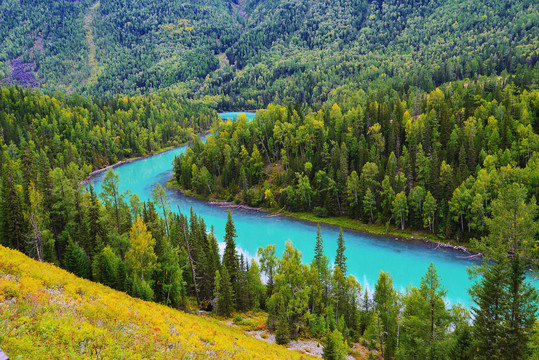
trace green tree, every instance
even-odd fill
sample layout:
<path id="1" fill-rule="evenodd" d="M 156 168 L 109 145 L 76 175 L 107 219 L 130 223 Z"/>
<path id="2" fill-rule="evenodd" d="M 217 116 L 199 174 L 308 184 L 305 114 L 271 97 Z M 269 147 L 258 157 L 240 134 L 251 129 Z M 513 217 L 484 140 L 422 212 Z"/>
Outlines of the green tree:
<path id="1" fill-rule="evenodd" d="M 7 160 L 4 169 L 1 200 L 4 230 L 3 232 L 5 237 L 4 244 L 12 247 L 22 251 L 21 243 L 21 239 L 26 227 L 23 216 L 21 196 L 15 181 L 13 166 L 11 161 Z"/>
<path id="2" fill-rule="evenodd" d="M 347 259 L 345 254 L 344 253 L 346 248 L 345 245 L 345 241 L 344 241 L 342 228 L 340 228 L 338 237 L 337 241 L 338 249 L 337 247 L 337 252 L 335 260 L 335 264 L 339 267 L 344 277 L 345 276 L 346 276 L 347 269 L 346 262 Z"/>
<path id="3" fill-rule="evenodd" d="M 395 353 L 397 342 L 397 318 L 398 312 L 397 295 L 393 287 L 393 282 L 391 276 L 387 273 L 381 271 L 375 287 L 374 299 L 375 305 L 375 309 L 378 315 L 376 327 L 378 340 L 380 345 L 381 354 L 384 359 L 392 359 Z"/>
<path id="4" fill-rule="evenodd" d="M 157 266 L 154 272 L 155 285 L 154 292 L 156 301 L 160 302 L 173 307 L 183 306 L 185 304 L 186 294 L 185 283 L 183 279 L 182 270 L 179 265 L 179 261 L 177 253 L 172 249 L 169 242 L 165 240 L 165 244 L 156 261 Z"/>
<path id="5" fill-rule="evenodd" d="M 526 270 L 518 254 L 510 261 L 510 268 L 507 281 L 507 289 L 505 293 L 507 310 L 503 323 L 504 325 L 505 335 L 502 340 L 502 344 L 503 348 L 502 353 L 504 358 L 509 359 L 526 359 L 530 357 L 531 353 L 530 341 L 533 335 L 539 303 L 539 295 L 537 289 L 530 283 L 526 280 Z"/>
<path id="6" fill-rule="evenodd" d="M 315 249 L 315 259 L 317 264 L 320 264 L 323 256 L 323 240 L 321 232 L 320 224 L 317 224 L 317 229 Z"/>
<path id="7" fill-rule="evenodd" d="M 166 236 L 169 237 L 169 222 L 170 206 L 170 202 L 167 197 L 165 189 L 157 182 L 152 189 L 152 199 L 155 204 L 161 209 L 163 216 L 165 227 L 166 232 Z"/>
<path id="8" fill-rule="evenodd" d="M 507 310 L 506 305 L 503 300 L 505 295 L 505 279 L 506 275 L 502 264 L 496 264 L 488 265 L 486 262 L 482 267 L 476 270 L 481 277 L 479 281 L 474 283 L 469 291 L 474 304 L 471 309 L 474 316 L 474 348 L 476 349 L 475 358 L 480 359 L 489 359 L 502 358 L 503 351 L 502 346 L 505 335 L 505 330 L 503 324 L 503 320 Z"/>
<path id="9" fill-rule="evenodd" d="M 118 281 L 118 273 L 119 263 L 121 262 L 120 258 L 116 255 L 110 246 L 106 246 L 95 257 L 92 265 L 93 267 L 93 279 L 103 284 L 113 288 L 117 287 Z"/>
<path id="10" fill-rule="evenodd" d="M 266 286 L 266 294 L 268 298 L 272 295 L 273 291 L 274 281 L 274 275 L 277 268 L 278 263 L 278 259 L 275 253 L 275 245 L 269 245 L 265 248 L 259 247 L 257 253 L 260 257 L 261 271 L 265 273 L 268 278 Z"/>
<path id="11" fill-rule="evenodd" d="M 121 233 L 120 224 L 120 201 L 122 196 L 119 189 L 118 184 L 120 181 L 118 174 L 111 170 L 108 170 L 105 174 L 105 176 L 101 185 L 102 190 L 101 192 L 101 196 L 105 202 L 105 206 L 113 208 L 116 221 L 116 230 L 119 234 Z"/>
<path id="12" fill-rule="evenodd" d="M 408 208 L 407 203 L 406 196 L 403 192 L 399 192 L 396 196 L 392 203 L 392 213 L 395 220 L 396 225 L 401 226 L 401 230 L 404 230 L 405 224 L 406 219 L 408 214 Z"/>
<path id="13" fill-rule="evenodd" d="M 538 209 L 534 198 L 526 204 L 526 198 L 527 190 L 522 184 L 514 183 L 500 193 L 497 199 L 492 202 L 492 217 L 486 221 L 490 234 L 488 238 L 490 244 L 497 242 L 505 243 L 506 251 L 514 257 L 518 253 L 530 260 L 530 250 L 539 243 L 534 237 L 539 229 L 539 224 L 536 220 Z"/>
<path id="14" fill-rule="evenodd" d="M 363 202 L 363 208 L 364 214 L 368 216 L 370 222 L 374 222 L 374 216 L 373 212 L 376 208 L 376 200 L 374 194 L 371 190 L 370 188 L 367 188 Z"/>
<path id="15" fill-rule="evenodd" d="M 381 193 L 382 201 L 382 212 L 385 219 L 389 219 L 389 215 L 393 208 L 393 202 L 395 199 L 395 193 L 390 183 L 389 176 L 388 178 L 387 174 L 382 182 L 382 189 Z"/>
<path id="16" fill-rule="evenodd" d="M 225 247 L 222 264 L 226 267 L 229 275 L 233 290 L 236 290 L 237 280 L 239 268 L 239 261 L 234 238 L 237 237 L 235 228 L 231 214 L 230 210 L 229 208 L 227 218 L 227 222 L 225 226 Z"/>
<path id="17" fill-rule="evenodd" d="M 340 331 L 336 329 L 326 335 L 322 356 L 323 359 L 332 360 L 342 360 L 346 359 L 347 353 L 347 346 Z"/>
<path id="18" fill-rule="evenodd" d="M 251 261 L 251 266 L 249 266 L 247 273 L 247 284 L 248 304 L 248 308 L 256 311 L 261 308 L 264 304 L 265 295 L 264 292 L 264 286 L 261 280 L 260 268 L 257 262 L 253 258 Z"/>
<path id="19" fill-rule="evenodd" d="M 215 281 L 215 294 L 217 301 L 216 311 L 219 315 L 229 317 L 233 309 L 234 302 L 234 298 L 232 286 L 228 272 L 228 270 L 224 264 L 221 269 L 221 275 L 218 269 L 216 272 Z"/>
<path id="20" fill-rule="evenodd" d="M 302 256 L 298 249 L 294 247 L 290 241 L 287 241 L 285 250 L 282 258 L 279 262 L 278 270 L 275 276 L 275 282 L 274 291 L 269 301 L 270 312 L 278 319 L 278 328 L 283 316 L 287 319 L 291 337 L 296 337 L 300 328 L 305 327 L 308 319 L 308 309 L 309 303 L 308 301 L 311 290 L 306 281 L 304 274 L 308 273 L 308 266 L 301 263 Z"/>
<path id="21" fill-rule="evenodd" d="M 407 358 L 438 359 L 444 358 L 448 346 L 449 334 L 449 328 L 451 321 L 451 315 L 446 308 L 444 297 L 447 293 L 442 286 L 441 281 L 433 264 L 431 263 L 426 274 L 422 277 L 419 289 L 414 287 L 409 290 L 404 299 L 404 308 L 402 324 L 402 337 L 399 353 Z"/>
<path id="22" fill-rule="evenodd" d="M 78 244 L 69 239 L 64 258 L 64 265 L 65 269 L 80 277 L 84 278 L 89 279 L 91 274 L 91 269 L 90 262 L 86 253 Z"/>
<path id="23" fill-rule="evenodd" d="M 437 203 L 436 200 L 428 190 L 427 192 L 423 207 L 423 225 L 433 232 L 434 232 L 434 227 L 435 215 L 437 207 Z"/>

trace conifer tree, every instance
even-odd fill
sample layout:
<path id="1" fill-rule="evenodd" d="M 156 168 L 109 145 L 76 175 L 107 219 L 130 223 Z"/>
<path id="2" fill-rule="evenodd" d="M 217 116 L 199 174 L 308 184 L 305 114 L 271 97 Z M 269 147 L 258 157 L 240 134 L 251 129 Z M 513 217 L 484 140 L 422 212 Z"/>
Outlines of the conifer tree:
<path id="1" fill-rule="evenodd" d="M 337 242 L 338 245 L 336 258 L 335 261 L 335 265 L 339 266 L 340 270 L 342 273 L 345 278 L 346 276 L 347 268 L 346 261 L 347 259 L 345 254 L 344 253 L 346 248 L 345 246 L 345 242 L 343 236 L 343 231 L 340 227 Z"/>
<path id="2" fill-rule="evenodd" d="M 501 342 L 503 347 L 502 354 L 505 359 L 527 359 L 531 355 L 529 343 L 534 331 L 535 322 L 537 321 L 536 316 L 538 312 L 538 304 L 539 298 L 537 290 L 526 279 L 526 271 L 518 254 L 511 260 L 507 283 L 506 298 L 507 312 L 503 320 L 505 335 Z"/>
<path id="3" fill-rule="evenodd" d="M 215 282 L 215 293 L 217 300 L 217 312 L 219 315 L 229 317 L 233 309 L 234 299 L 232 288 L 228 271 L 226 266 L 222 266 L 221 271 L 222 272 L 216 271 Z"/>
<path id="4" fill-rule="evenodd" d="M 163 237 L 163 248 L 160 252 L 157 258 L 157 264 L 153 277 L 155 286 L 154 287 L 155 300 L 170 306 L 175 307 L 183 305 L 185 301 L 185 287 L 181 269 L 178 263 L 178 257 L 171 247 L 167 239 Z"/>
<path id="5" fill-rule="evenodd" d="M 89 279 L 91 272 L 90 262 L 86 253 L 81 247 L 70 238 L 67 246 L 64 258 L 64 263 L 65 269 L 80 277 Z"/>
<path id="6" fill-rule="evenodd" d="M 322 358 L 328 360 L 345 360 L 347 353 L 347 348 L 341 332 L 336 329 L 326 335 L 325 342 L 323 350 Z"/>
<path id="7" fill-rule="evenodd" d="M 13 167 L 9 159 L 4 166 L 4 172 L 1 201 L 2 210 L 4 221 L 4 229 L 3 233 L 5 238 L 4 243 L 9 246 L 18 250 L 22 250 L 21 244 L 21 240 L 25 227 L 22 209 L 22 205 L 20 195 L 18 191 L 13 172 Z"/>
<path id="8" fill-rule="evenodd" d="M 323 254 L 323 240 L 321 232 L 320 224 L 317 224 L 316 244 L 315 247 L 315 259 L 318 266 L 321 262 Z"/>
<path id="9" fill-rule="evenodd" d="M 236 234 L 236 230 L 232 218 L 231 213 L 229 208 L 227 218 L 227 222 L 225 228 L 225 248 L 223 256 L 223 264 L 227 269 L 230 279 L 233 288 L 236 288 L 238 272 L 239 262 L 238 256 L 236 250 L 235 240 Z"/>
<path id="10" fill-rule="evenodd" d="M 107 286 L 114 288 L 118 285 L 118 272 L 119 264 L 121 260 L 113 251 L 110 246 L 106 246 L 99 254 L 97 254 L 92 265 L 93 267 L 93 279 Z"/>
<path id="11" fill-rule="evenodd" d="M 290 341 L 290 328 L 286 310 L 286 305 L 284 304 L 284 300 L 282 296 L 278 296 L 277 301 L 276 307 L 277 319 L 275 339 L 277 344 L 282 345 L 287 345 Z"/>
<path id="12" fill-rule="evenodd" d="M 88 236 L 89 240 L 87 246 L 88 246 L 87 251 L 91 259 L 98 253 L 106 246 L 106 234 L 105 229 L 102 223 L 101 216 L 101 205 L 92 185 L 90 184 L 89 188 L 89 192 L 90 198 L 88 212 Z"/>
<path id="13" fill-rule="evenodd" d="M 474 284 L 470 290 L 469 290 L 473 300 L 472 312 L 474 315 L 474 348 L 476 349 L 475 358 L 480 359 L 487 359 L 502 358 L 502 346 L 505 335 L 505 330 L 503 324 L 504 315 L 506 314 L 506 305 L 503 300 L 505 291 L 504 284 L 506 275 L 502 264 L 490 264 L 484 263 L 479 271 L 482 276 L 480 281 Z"/>

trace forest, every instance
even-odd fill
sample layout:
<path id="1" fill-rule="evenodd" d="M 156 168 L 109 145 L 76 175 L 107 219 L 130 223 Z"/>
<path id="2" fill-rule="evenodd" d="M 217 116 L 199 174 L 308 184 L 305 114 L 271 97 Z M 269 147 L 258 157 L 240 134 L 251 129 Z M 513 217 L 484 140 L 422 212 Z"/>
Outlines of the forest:
<path id="1" fill-rule="evenodd" d="M 256 311 L 267 315 L 265 325 L 282 345 L 301 337 L 321 340 L 326 359 L 342 359 L 356 342 L 386 359 L 527 358 L 539 352 L 537 321 L 537 291 L 525 276 L 537 257 L 537 151 L 537 91 L 516 91 L 511 84 L 498 84 L 498 77 L 467 84 L 454 83 L 430 93 L 413 92 L 409 103 L 396 97 L 389 113 L 389 95 L 380 101 L 354 100 L 314 112 L 305 105 L 271 106 L 259 112 L 253 121 L 215 122 L 215 110 L 167 95 L 101 100 L 77 96 L 45 95 L 36 90 L 2 89 L 2 142 L 1 172 L 0 243 L 42 261 L 56 264 L 78 276 L 101 283 L 135 297 L 181 309 L 202 309 L 220 317 L 233 317 L 237 324 L 248 324 L 240 315 Z M 235 247 L 236 230 L 230 212 L 223 239 L 218 239 L 197 213 L 173 213 L 163 186 L 156 184 L 149 201 L 141 201 L 136 194 L 119 190 L 119 176 L 110 169 L 105 175 L 100 194 L 81 182 L 91 169 L 131 156 L 144 155 L 164 147 L 191 140 L 191 148 L 175 160 L 176 178 L 181 185 L 188 174 L 190 189 L 201 194 L 227 197 L 237 193 L 235 200 L 261 206 L 265 200 L 296 210 L 312 211 L 324 217 L 340 213 L 370 221 L 390 222 L 395 226 L 419 226 L 441 234 L 450 230 L 465 242 L 472 238 L 485 257 L 493 260 L 471 270 L 475 280 L 470 292 L 474 305 L 470 308 L 444 302 L 445 290 L 433 264 L 426 271 L 418 286 L 401 291 L 393 287 L 391 274 L 382 272 L 370 292 L 347 272 L 346 243 L 341 232 L 337 254 L 325 254 L 322 231 L 313 234 L 314 260 L 306 265 L 299 250 L 289 241 L 281 256 L 272 245 L 258 250 L 257 260 L 244 258 Z M 454 213 L 458 190 L 481 196 L 484 229 L 472 226 L 468 213 Z M 215 134 L 202 144 L 194 134 L 209 128 Z M 361 201 L 354 205 L 354 177 Z M 222 257 L 217 242 L 226 243 Z M 93 139 L 96 148 L 86 148 L 80 144 L 91 144 Z M 368 193 L 375 195 L 369 204 Z"/>
<path id="2" fill-rule="evenodd" d="M 316 110 L 298 104 L 285 106 L 271 105 L 259 112 L 251 123 L 242 118 L 235 122 L 221 122 L 212 131 L 214 135 L 204 143 L 197 141 L 174 161 L 175 178 L 179 186 L 206 197 L 229 200 L 253 206 L 315 213 L 320 218 L 341 216 L 403 229 L 425 229 L 444 238 L 466 243 L 488 234 L 487 222 L 497 201 L 510 189 L 516 190 L 522 202 L 535 206 L 539 187 L 539 92 L 520 90 L 498 78 L 482 78 L 477 81 L 449 83 L 428 93 L 416 89 L 400 96 L 394 93 L 356 93 L 346 102 Z M 524 245 L 535 259 L 539 256 L 537 238 Z"/>
<path id="3" fill-rule="evenodd" d="M 282 346 L 299 339 L 314 339 L 323 345 L 323 359 L 346 359 L 361 344 L 370 359 L 539 359 L 538 281 L 539 261 L 539 62 L 539 14 L 533 0 L 372 0 L 178 1 L 167 3 L 152 0 L 4 1 L 0 6 L 0 302 L 0 317 L 14 336 L 0 335 L 0 340 L 30 357 L 32 341 L 53 341 L 68 356 L 121 357 L 105 336 L 116 328 L 141 331 L 144 322 L 154 327 L 141 336 L 143 350 L 127 345 L 132 356 L 149 357 L 152 351 L 175 351 L 173 356 L 195 357 L 224 349 L 222 356 L 236 356 L 238 343 L 245 344 L 243 358 L 265 353 L 260 344 L 233 330 L 223 330 L 222 321 L 247 329 L 260 328 L 249 317 L 264 318 L 261 325 Z M 391 274 L 382 270 L 372 289 L 347 272 L 346 239 L 341 229 L 336 254 L 324 252 L 324 235 L 319 226 L 311 241 L 315 256 L 308 264 L 291 240 L 280 255 L 274 245 L 259 248 L 255 258 L 246 258 L 236 246 L 237 233 L 229 210 L 223 239 L 216 236 L 215 229 L 191 209 L 172 209 L 166 190 L 157 182 L 149 199 L 140 199 L 136 193 L 120 190 L 118 173 L 107 170 L 98 193 L 87 178 L 93 171 L 185 144 L 189 147 L 170 164 L 174 174 L 169 185 L 200 198 L 308 216 L 318 221 L 349 220 L 388 231 L 409 231 L 471 249 L 483 262 L 469 269 L 471 307 L 447 303 L 443 280 L 432 263 L 413 287 L 395 289 Z M 67 293 L 85 300 L 73 319 L 57 316 L 76 300 L 53 301 L 55 295 Z M 218 111 L 258 109 L 253 120 L 220 121 Z M 203 323 L 189 338 L 165 331 Z M 125 344 L 134 344 L 120 332 L 111 337 Z M 169 345 L 176 341 L 189 347 L 189 354 Z M 267 350 L 284 358 L 282 348 Z M 128 304 L 118 311 L 114 302 Z M 72 319 L 85 324 L 75 329 Z M 67 270 L 55 274 L 54 265 Z M 30 263 L 21 253 L 37 260 Z M 212 133 L 202 141 L 198 135 Z M 179 314 L 174 309 L 198 315 Z"/>
<path id="4" fill-rule="evenodd" d="M 4 76 L 3 82 L 96 96 L 141 95 L 168 90 L 185 97 L 203 100 L 221 109 L 261 108 L 273 103 L 299 102 L 317 106 L 338 101 L 342 92 L 387 87 L 403 93 L 415 86 L 429 92 L 446 82 L 473 78 L 478 75 L 513 74 L 517 85 L 529 86 L 534 81 L 532 73 L 538 58 L 539 20 L 536 3 L 531 0 L 507 0 L 491 2 L 468 0 L 418 0 L 410 1 L 346 0 L 333 2 L 296 0 L 263 1 L 251 0 L 243 2 L 208 0 L 193 2 L 184 0 L 165 5 L 156 1 L 73 1 L 59 2 L 48 0 L 39 2 L 6 2 L 0 9 L 0 76 Z"/>

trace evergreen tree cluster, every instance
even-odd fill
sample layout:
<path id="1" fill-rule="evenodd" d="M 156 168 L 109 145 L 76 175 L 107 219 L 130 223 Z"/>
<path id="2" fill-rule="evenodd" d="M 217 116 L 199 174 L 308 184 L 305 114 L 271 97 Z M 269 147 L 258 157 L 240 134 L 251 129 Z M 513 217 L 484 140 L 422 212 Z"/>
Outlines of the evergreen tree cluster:
<path id="1" fill-rule="evenodd" d="M 358 92 L 337 103 L 317 111 L 297 103 L 286 106 L 272 105 L 259 111 L 252 123 L 241 117 L 237 121 L 218 124 L 205 143 L 195 142 L 187 151 L 176 158 L 174 166 L 176 180 L 181 187 L 205 196 L 237 201 L 250 205 L 311 212 L 320 217 L 345 215 L 369 223 L 392 224 L 401 229 L 425 229 L 444 238 L 468 241 L 487 234 L 487 222 L 492 218 L 493 208 L 498 198 L 515 183 L 521 184 L 525 203 L 535 203 L 537 197 L 539 165 L 539 111 L 536 90 L 522 90 L 498 78 L 482 78 L 476 81 L 449 83 L 428 93 L 415 89 L 400 95 L 392 91 L 373 93 Z M 534 246 L 530 243 L 524 246 L 533 251 Z"/>
<path id="2" fill-rule="evenodd" d="M 116 96 L 108 98 L 90 98 L 75 94 L 67 95 L 61 92 L 43 93 L 38 90 L 27 90 L 16 87 L 1 87 L 0 92 L 0 145 L 8 158 L 12 163 L 13 171 L 18 171 L 21 165 L 28 170 L 36 186 L 40 166 L 48 166 L 65 170 L 72 162 L 86 172 L 102 168 L 128 158 L 147 155 L 167 147 L 176 146 L 191 140 L 195 134 L 207 130 L 217 119 L 217 113 L 206 106 L 188 101 L 168 93 L 131 97 Z M 26 179 L 23 191 L 27 191 L 30 179 Z M 39 175 L 45 177 L 46 173 Z"/>

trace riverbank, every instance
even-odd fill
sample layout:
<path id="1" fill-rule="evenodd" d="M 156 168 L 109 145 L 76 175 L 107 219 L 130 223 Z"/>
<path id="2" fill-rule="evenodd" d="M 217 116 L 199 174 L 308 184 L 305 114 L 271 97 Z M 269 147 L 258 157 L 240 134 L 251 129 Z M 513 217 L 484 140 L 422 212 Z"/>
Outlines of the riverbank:
<path id="1" fill-rule="evenodd" d="M 81 183 L 81 185 L 87 185 L 92 178 L 97 175 L 101 173 L 117 167 L 121 165 L 144 159 L 163 153 L 188 144 L 188 142 L 175 146 L 170 146 L 153 152 L 147 155 L 137 157 L 129 158 L 120 161 L 116 163 L 94 171 L 90 172 L 86 177 Z M 206 134 L 199 134 L 200 136 L 204 136 Z"/>
<path id="2" fill-rule="evenodd" d="M 343 217 L 329 217 L 321 218 L 311 213 L 301 212 L 290 212 L 283 209 L 259 207 L 254 207 L 200 195 L 188 190 L 181 189 L 175 179 L 170 179 L 167 183 L 167 188 L 176 190 L 189 197 L 195 198 L 215 206 L 225 207 L 255 211 L 265 212 L 267 217 L 281 215 L 295 219 L 305 221 L 312 223 L 319 223 L 342 228 L 366 233 L 379 236 L 391 237 L 395 237 L 406 240 L 422 241 L 436 246 L 436 248 L 450 248 L 463 253 L 462 259 L 479 260 L 482 258 L 482 254 L 453 240 L 444 240 L 435 235 L 426 232 L 414 230 L 402 230 L 388 226 L 377 224 L 364 224 L 360 220 Z"/>

